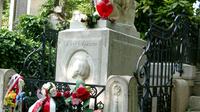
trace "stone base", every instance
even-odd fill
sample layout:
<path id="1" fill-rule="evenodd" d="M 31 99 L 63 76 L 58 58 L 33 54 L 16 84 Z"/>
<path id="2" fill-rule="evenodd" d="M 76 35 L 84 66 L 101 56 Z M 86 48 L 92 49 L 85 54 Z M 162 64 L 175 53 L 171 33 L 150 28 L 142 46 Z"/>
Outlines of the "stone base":
<path id="1" fill-rule="evenodd" d="M 138 33 L 134 25 L 130 25 L 118 23 L 111 23 L 111 22 L 107 20 L 101 20 L 103 19 L 99 20 L 98 21 L 96 27 L 97 28 L 108 28 L 114 30 L 118 32 L 125 33 L 123 34 L 130 35 L 136 37 L 138 37 L 138 39 L 140 35 L 139 32 Z M 70 22 L 70 29 L 88 29 L 86 26 L 86 24 L 82 22 L 77 21 L 74 21 Z"/>
<path id="2" fill-rule="evenodd" d="M 122 33 L 136 37 L 139 37 L 140 36 L 139 31 L 138 33 L 135 27 L 133 23 L 133 25 L 129 25 L 120 23 L 111 23 L 110 21 L 104 20 L 99 20 L 97 26 L 97 28 L 105 28 L 106 27 Z"/>
<path id="3" fill-rule="evenodd" d="M 194 80 L 196 77 L 196 67 L 191 65 L 185 64 L 183 64 L 183 73 L 181 77 L 179 74 L 180 73 L 176 73 L 173 78 L 180 79 L 190 80 Z"/>
<path id="4" fill-rule="evenodd" d="M 192 92 L 191 95 L 198 96 L 200 96 L 200 81 L 199 83 L 195 83 L 195 85 L 190 89 L 192 89 L 191 92 Z"/>
<path id="5" fill-rule="evenodd" d="M 117 76 L 115 75 L 111 76 L 110 76 L 106 84 L 106 90 L 105 105 L 104 112 L 139 112 L 138 97 L 137 87 L 137 83 L 136 79 L 132 76 L 128 76 L 120 75 Z"/>
<path id="6" fill-rule="evenodd" d="M 89 77 L 85 77 L 85 82 L 91 84 L 98 84 L 105 85 L 108 77 L 112 74 L 123 74 L 132 75 L 136 68 L 136 63 L 139 57 L 143 51 L 143 46 L 145 46 L 146 42 L 142 40 L 137 37 L 125 34 L 121 32 L 107 28 L 97 28 L 93 29 L 72 29 L 61 31 L 58 38 L 56 73 L 56 81 L 71 82 L 75 82 L 77 79 L 73 77 L 70 69 L 68 68 L 79 69 L 81 72 L 81 67 L 84 68 L 84 64 L 89 66 Z M 80 65 L 76 65 L 77 62 Z"/>
<path id="7" fill-rule="evenodd" d="M 200 96 L 191 96 L 190 98 L 188 110 L 189 108 L 190 112 L 200 112 Z"/>
<path id="8" fill-rule="evenodd" d="M 185 112 L 188 106 L 189 99 L 190 93 L 189 86 L 187 82 L 188 81 L 186 81 L 182 79 L 174 79 L 173 82 L 174 88 L 173 86 L 172 93 L 172 107 L 171 112 Z"/>

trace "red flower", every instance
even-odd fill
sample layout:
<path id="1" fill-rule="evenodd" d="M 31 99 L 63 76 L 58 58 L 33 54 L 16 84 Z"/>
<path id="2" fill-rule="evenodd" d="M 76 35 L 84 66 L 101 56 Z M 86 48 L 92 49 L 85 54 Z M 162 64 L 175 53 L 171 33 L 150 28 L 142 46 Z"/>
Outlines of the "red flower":
<path id="1" fill-rule="evenodd" d="M 109 1 L 110 0 L 104 0 L 100 1 L 98 4 L 97 2 L 96 8 L 100 16 L 100 17 L 105 18 L 106 18 L 111 14 L 113 10 L 113 6 L 112 5 Z"/>
<path id="2" fill-rule="evenodd" d="M 64 94 L 65 99 L 66 98 L 70 97 L 70 91 L 65 91 Z"/>
<path id="3" fill-rule="evenodd" d="M 75 98 L 77 98 L 83 101 L 87 100 L 90 96 L 90 94 L 88 90 L 84 87 L 80 87 L 75 91 L 77 92 L 72 93 L 72 99 Z"/>
<path id="4" fill-rule="evenodd" d="M 61 97 L 62 96 L 62 92 L 57 91 L 56 97 Z"/>

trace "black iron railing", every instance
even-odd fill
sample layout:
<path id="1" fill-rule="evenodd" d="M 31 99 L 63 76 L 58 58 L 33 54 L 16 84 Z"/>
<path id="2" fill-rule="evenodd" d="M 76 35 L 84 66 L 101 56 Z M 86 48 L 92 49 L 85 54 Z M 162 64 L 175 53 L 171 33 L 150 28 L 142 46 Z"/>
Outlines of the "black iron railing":
<path id="1" fill-rule="evenodd" d="M 189 39 L 190 34 L 189 29 L 190 31 L 190 24 L 189 20 L 186 16 L 182 15 L 178 15 L 175 19 L 173 24 L 168 29 L 164 29 L 154 24 L 152 24 L 146 36 L 147 38 L 147 45 L 144 49 L 144 51 L 138 61 L 137 66 L 137 71 L 135 72 L 135 76 L 137 79 L 138 83 L 139 97 L 139 101 L 140 111 L 143 112 L 170 112 L 171 110 L 171 93 L 173 85 L 172 84 L 173 75 L 176 71 L 180 73 L 180 75 L 183 73 L 182 66 L 183 63 L 188 56 L 187 57 L 188 49 L 189 51 L 188 45 L 193 43 L 188 43 L 190 38 Z M 142 60 L 147 60 L 142 64 L 144 65 L 141 65 Z"/>
<path id="2" fill-rule="evenodd" d="M 55 79 L 55 74 L 56 56 L 56 45 L 58 36 L 58 32 L 57 30 L 47 29 L 44 28 L 44 30 L 41 36 L 39 36 L 41 44 L 40 47 L 36 48 L 33 48 L 33 51 L 28 55 L 27 56 L 24 61 L 23 66 L 23 70 L 22 68 L 21 74 L 26 78 L 41 79 L 46 80 L 44 79 L 53 80 Z"/>
<path id="3" fill-rule="evenodd" d="M 35 101 L 37 101 L 38 100 L 37 95 L 37 91 L 41 88 L 43 84 L 49 82 L 49 80 L 46 80 L 28 79 L 26 77 L 25 81 L 25 85 L 24 90 L 26 93 L 26 100 L 24 100 L 24 107 L 27 107 L 26 111 Z M 105 87 L 106 86 L 100 85 L 96 85 L 86 84 L 84 85 L 90 87 L 90 93 L 91 97 L 90 98 L 93 102 L 92 106 L 93 105 L 92 109 L 94 110 L 98 109 L 102 109 L 104 108 L 104 104 L 101 101 L 100 97 L 103 97 L 100 95 L 104 95 Z M 63 91 L 61 92 L 67 91 L 71 91 L 72 89 L 76 84 L 77 83 L 72 83 L 62 82 L 50 81 L 53 82 L 55 84 L 58 91 Z M 66 107 L 66 103 L 63 103 L 63 105 L 60 99 L 56 99 L 59 100 L 60 100 L 59 103 L 60 101 L 59 107 L 56 108 L 60 108 L 64 109 L 60 111 L 67 112 L 76 112 L 72 107 L 73 107 L 71 104 L 71 107 L 67 106 Z"/>

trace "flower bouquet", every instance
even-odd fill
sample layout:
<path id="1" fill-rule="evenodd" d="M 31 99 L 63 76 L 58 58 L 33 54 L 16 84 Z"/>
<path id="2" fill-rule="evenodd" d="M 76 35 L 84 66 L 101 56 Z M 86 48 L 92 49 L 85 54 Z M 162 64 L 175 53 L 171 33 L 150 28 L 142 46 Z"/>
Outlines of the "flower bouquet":
<path id="1" fill-rule="evenodd" d="M 23 86 L 24 86 L 24 82 L 23 77 L 18 74 L 16 74 L 12 76 L 8 84 L 6 93 L 4 99 L 4 107 L 5 111 L 14 112 L 14 111 L 21 112 L 23 111 L 21 107 L 22 107 L 22 101 L 24 97 L 24 92 L 22 92 Z"/>
<path id="2" fill-rule="evenodd" d="M 90 94 L 90 89 L 89 87 L 85 87 L 85 84 L 81 81 L 77 81 L 76 86 L 72 92 L 70 97 L 66 99 L 66 101 L 68 105 L 69 106 L 71 111 L 78 112 L 93 112 L 93 110 L 91 109 L 89 109 L 89 103 L 91 95 Z"/>
<path id="3" fill-rule="evenodd" d="M 69 90 L 63 91 L 57 90 L 56 86 L 51 82 L 46 83 L 42 86 L 41 91 L 37 95 L 39 99 L 30 107 L 28 112 L 94 112 L 94 110 L 89 108 L 90 101 L 91 95 L 91 91 L 90 87 L 85 86 L 84 82 L 82 81 L 77 81 L 75 88 L 70 91 Z"/>
<path id="4" fill-rule="evenodd" d="M 15 91 L 12 90 L 12 91 L 7 94 L 4 99 L 4 105 L 12 108 L 16 107 L 16 105 L 15 100 L 17 95 Z"/>

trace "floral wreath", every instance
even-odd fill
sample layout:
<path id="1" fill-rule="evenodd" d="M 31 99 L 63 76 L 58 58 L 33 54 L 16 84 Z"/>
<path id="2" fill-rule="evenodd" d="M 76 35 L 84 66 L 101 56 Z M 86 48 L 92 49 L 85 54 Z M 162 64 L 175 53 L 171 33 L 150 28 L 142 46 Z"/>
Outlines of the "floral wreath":
<path id="1" fill-rule="evenodd" d="M 43 85 L 41 89 L 41 91 L 37 96 L 40 98 L 29 108 L 28 112 L 39 112 L 37 111 L 44 112 L 56 112 L 56 111 L 60 112 L 65 111 L 65 109 L 72 111 L 79 112 L 101 112 L 101 110 L 95 110 L 89 109 L 89 104 L 91 96 L 91 91 L 90 87 L 85 86 L 84 82 L 79 80 L 79 81 L 76 82 L 76 87 L 70 92 L 69 90 L 65 91 L 61 91 L 57 90 L 55 84 L 51 82 L 48 82 Z"/>
<path id="2" fill-rule="evenodd" d="M 18 74 L 16 74 L 12 76 L 8 84 L 6 93 L 4 99 L 4 107 L 8 108 L 10 111 L 19 110 L 15 108 L 22 102 L 22 101 L 24 93 L 22 90 L 25 84 L 22 76 Z"/>

